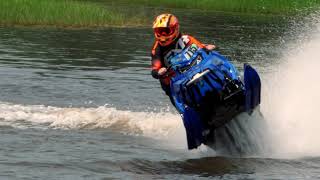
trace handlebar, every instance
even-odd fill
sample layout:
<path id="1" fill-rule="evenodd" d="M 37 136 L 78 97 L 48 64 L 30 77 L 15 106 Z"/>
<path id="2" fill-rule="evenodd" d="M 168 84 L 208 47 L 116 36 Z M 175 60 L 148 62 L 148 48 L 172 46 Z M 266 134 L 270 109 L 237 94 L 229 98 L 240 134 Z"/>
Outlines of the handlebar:
<path id="1" fill-rule="evenodd" d="M 166 68 L 167 70 L 163 75 L 159 75 L 160 78 L 164 78 L 168 77 L 173 74 L 174 74 L 174 70 L 173 70 L 172 66 L 170 66 Z"/>

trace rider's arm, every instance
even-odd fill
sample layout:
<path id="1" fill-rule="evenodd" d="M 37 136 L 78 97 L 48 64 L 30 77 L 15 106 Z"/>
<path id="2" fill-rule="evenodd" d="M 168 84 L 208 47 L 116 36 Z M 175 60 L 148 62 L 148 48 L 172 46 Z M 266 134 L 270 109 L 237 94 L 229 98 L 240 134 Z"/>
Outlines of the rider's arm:
<path id="1" fill-rule="evenodd" d="M 205 48 L 205 45 L 203 44 L 199 41 L 193 37 L 189 35 L 188 37 L 189 39 L 188 46 L 192 44 L 196 44 L 199 48 Z"/>
<path id="2" fill-rule="evenodd" d="M 205 48 L 210 51 L 216 48 L 216 46 L 212 44 L 205 44 Z"/>
<path id="3" fill-rule="evenodd" d="M 156 41 L 152 49 L 151 58 L 152 58 L 151 65 L 152 71 L 151 69 L 151 74 L 155 79 L 159 79 L 159 70 L 163 67 L 163 63 L 161 61 L 161 54 L 160 49 L 157 42 Z"/>
<path id="4" fill-rule="evenodd" d="M 193 37 L 191 36 L 189 36 L 190 42 L 187 44 L 196 44 L 198 47 L 207 49 L 208 50 L 212 50 L 216 48 L 216 46 L 212 44 L 203 44 L 199 41 Z"/>

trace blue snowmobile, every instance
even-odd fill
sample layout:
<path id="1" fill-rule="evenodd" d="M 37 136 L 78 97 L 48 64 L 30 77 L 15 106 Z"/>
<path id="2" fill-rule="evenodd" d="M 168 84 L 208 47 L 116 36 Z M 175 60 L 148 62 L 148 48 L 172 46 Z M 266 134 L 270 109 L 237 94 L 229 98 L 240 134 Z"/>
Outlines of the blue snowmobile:
<path id="1" fill-rule="evenodd" d="M 236 116 L 244 111 L 250 113 L 260 104 L 261 82 L 258 74 L 249 64 L 244 64 L 244 73 L 242 81 L 236 68 L 231 64 L 227 58 L 215 51 L 210 51 L 200 48 L 194 44 L 192 45 L 169 58 L 169 69 L 175 72 L 175 76 L 172 77 L 170 86 L 171 90 L 171 94 L 176 108 L 182 117 L 186 131 L 188 145 L 188 149 L 192 149 L 196 148 L 202 144 L 210 145 L 214 145 L 214 130 L 226 124 Z"/>

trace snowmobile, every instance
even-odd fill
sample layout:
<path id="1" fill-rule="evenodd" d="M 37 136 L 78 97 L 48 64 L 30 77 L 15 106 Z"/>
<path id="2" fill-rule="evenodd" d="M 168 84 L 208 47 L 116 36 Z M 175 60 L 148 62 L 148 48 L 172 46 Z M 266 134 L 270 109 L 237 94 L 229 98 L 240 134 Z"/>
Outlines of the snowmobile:
<path id="1" fill-rule="evenodd" d="M 209 145 L 214 143 L 213 134 L 214 130 L 224 125 L 241 113 L 246 112 L 250 114 L 259 105 L 261 100 L 260 96 L 261 92 L 261 81 L 259 76 L 255 69 L 248 64 L 244 64 L 244 71 L 242 79 L 238 71 L 232 63 L 227 58 L 216 51 L 209 51 L 192 44 L 192 45 L 177 53 L 170 57 L 168 63 L 168 69 L 176 74 L 171 77 L 170 88 L 175 107 L 181 115 L 183 120 L 186 131 L 188 145 L 188 149 L 193 149 L 203 144 Z"/>

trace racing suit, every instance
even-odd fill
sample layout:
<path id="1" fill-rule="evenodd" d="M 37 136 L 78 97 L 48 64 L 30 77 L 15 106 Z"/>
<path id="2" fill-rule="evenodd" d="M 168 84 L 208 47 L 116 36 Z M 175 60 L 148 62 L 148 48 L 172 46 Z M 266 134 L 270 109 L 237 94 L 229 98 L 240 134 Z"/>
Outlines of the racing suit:
<path id="1" fill-rule="evenodd" d="M 154 78 L 159 80 L 162 88 L 165 92 L 170 98 L 172 104 L 175 105 L 170 92 L 170 79 L 173 75 L 174 77 L 174 72 L 169 72 L 164 76 L 159 75 L 158 72 L 162 67 L 164 67 L 168 68 L 169 63 L 168 60 L 173 56 L 178 53 L 182 51 L 186 48 L 193 44 L 195 44 L 200 48 L 205 48 L 205 45 L 200 42 L 193 37 L 189 35 L 184 35 L 180 34 L 177 39 L 167 46 L 162 46 L 156 41 L 153 46 L 151 56 L 152 61 L 151 62 L 152 68 L 151 73 Z"/>

